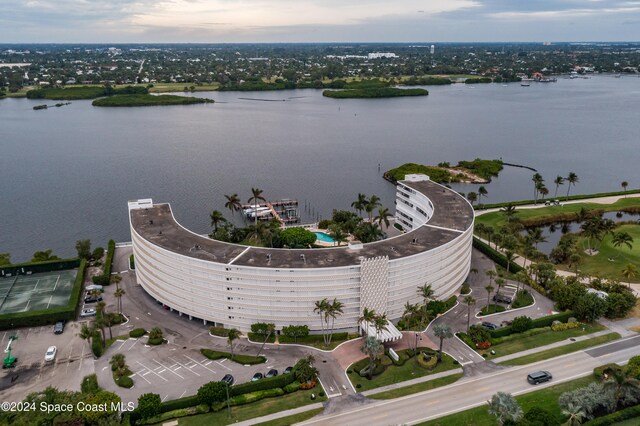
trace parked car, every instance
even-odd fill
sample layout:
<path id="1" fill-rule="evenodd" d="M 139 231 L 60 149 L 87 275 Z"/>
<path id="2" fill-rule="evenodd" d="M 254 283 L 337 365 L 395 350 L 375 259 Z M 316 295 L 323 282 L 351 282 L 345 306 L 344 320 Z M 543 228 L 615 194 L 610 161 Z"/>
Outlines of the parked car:
<path id="1" fill-rule="evenodd" d="M 510 296 L 502 294 L 498 294 L 493 296 L 493 301 L 495 302 L 499 302 L 508 304 L 512 303 L 512 299 Z"/>
<path id="2" fill-rule="evenodd" d="M 221 381 L 225 383 L 229 386 L 233 385 L 234 381 L 234 377 L 230 374 L 226 374 L 222 379 Z"/>
<path id="3" fill-rule="evenodd" d="M 251 380 L 252 382 L 255 381 L 261 380 L 263 377 L 262 373 L 258 372 L 256 372 L 253 376 Z"/>
<path id="4" fill-rule="evenodd" d="M 64 330 L 65 325 L 65 321 L 59 321 L 55 323 L 54 328 L 54 334 L 62 334 Z"/>
<path id="5" fill-rule="evenodd" d="M 88 317 L 95 316 L 96 314 L 96 309 L 94 308 L 84 308 L 81 310 L 80 317 Z"/>
<path id="6" fill-rule="evenodd" d="M 54 360 L 57 352 L 57 350 L 56 346 L 50 346 L 47 350 L 45 354 L 45 358 L 44 358 L 46 362 L 49 362 Z"/>
<path id="7" fill-rule="evenodd" d="M 84 302 L 85 303 L 92 303 L 99 302 L 103 300 L 102 296 L 98 296 L 96 299 L 93 295 L 89 295 L 85 297 Z"/>
<path id="8" fill-rule="evenodd" d="M 494 330 L 500 327 L 497 326 L 497 325 L 490 322 L 487 322 L 485 321 L 481 323 L 481 326 L 486 328 L 490 330 Z"/>
<path id="9" fill-rule="evenodd" d="M 86 287 L 86 291 L 89 292 L 96 290 L 102 292 L 104 291 L 102 285 L 91 284 Z"/>
<path id="10" fill-rule="evenodd" d="M 288 367 L 284 370 L 283 374 L 288 374 L 292 372 L 293 368 L 294 367 L 290 366 Z"/>
<path id="11" fill-rule="evenodd" d="M 276 369 L 272 369 L 268 371 L 269 372 L 265 375 L 265 379 L 266 378 L 274 377 L 278 375 L 278 370 Z"/>
<path id="12" fill-rule="evenodd" d="M 540 383 L 552 380 L 552 374 L 547 371 L 539 371 L 528 374 L 527 379 L 528 382 L 535 385 L 539 383 Z"/>

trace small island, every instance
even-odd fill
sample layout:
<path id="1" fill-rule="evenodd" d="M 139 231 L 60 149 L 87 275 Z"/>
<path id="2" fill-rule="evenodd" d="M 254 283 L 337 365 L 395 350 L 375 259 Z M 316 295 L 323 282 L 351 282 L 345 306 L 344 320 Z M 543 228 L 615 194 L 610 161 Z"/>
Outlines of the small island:
<path id="1" fill-rule="evenodd" d="M 204 98 L 188 97 L 173 95 L 157 95 L 159 96 L 144 94 L 134 94 L 130 95 L 118 95 L 97 99 L 92 102 L 92 106 L 105 107 L 127 107 L 150 106 L 184 105 L 207 103 L 213 103 L 215 100 Z"/>
<path id="2" fill-rule="evenodd" d="M 503 168 L 503 162 L 500 160 L 484 160 L 478 158 L 472 161 L 459 161 L 457 165 L 453 167 L 447 162 L 442 162 L 435 166 L 429 166 L 412 163 L 407 163 L 385 172 L 383 177 L 395 184 L 398 181 L 404 179 L 406 174 L 425 174 L 429 176 L 432 181 L 439 183 L 475 183 L 482 184 L 490 182 L 492 177 L 497 177 L 499 173 Z"/>
<path id="3" fill-rule="evenodd" d="M 110 85 L 103 86 L 57 87 L 40 88 L 28 91 L 26 95 L 28 99 L 70 100 L 94 99 L 106 96 L 129 94 L 148 94 L 148 88 L 143 86 L 127 86 L 120 88 L 115 88 Z"/>
<path id="4" fill-rule="evenodd" d="M 425 96 L 429 93 L 427 90 L 418 88 L 410 89 L 403 89 L 391 87 L 376 87 L 374 88 L 348 89 L 342 90 L 325 90 L 322 94 L 326 97 L 342 99 L 349 98 L 384 98 L 408 96 Z"/>

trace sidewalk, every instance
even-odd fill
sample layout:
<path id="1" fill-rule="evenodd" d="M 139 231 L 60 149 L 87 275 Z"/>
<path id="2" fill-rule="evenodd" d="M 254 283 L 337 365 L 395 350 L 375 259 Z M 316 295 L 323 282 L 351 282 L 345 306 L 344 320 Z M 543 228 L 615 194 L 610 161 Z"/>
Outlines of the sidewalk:
<path id="1" fill-rule="evenodd" d="M 498 363 L 536 353 L 577 342 L 604 335 L 616 331 L 620 333 L 622 337 L 626 337 L 618 330 L 613 330 L 607 329 L 601 331 L 561 341 L 546 345 L 515 353 L 492 359 L 491 361 L 497 364 Z M 630 332 L 626 335 L 633 334 L 635 333 Z"/>
<path id="2" fill-rule="evenodd" d="M 430 375 L 425 376 L 414 379 L 403 381 L 389 385 L 376 388 L 361 392 L 363 395 L 367 396 L 395 389 L 402 388 L 416 384 L 426 382 L 440 378 L 463 372 L 462 368 L 457 368 Z"/>
<path id="3" fill-rule="evenodd" d="M 234 425 L 241 426 L 249 426 L 277 419 L 288 416 L 297 414 L 319 408 L 323 408 L 323 403 L 315 403 L 292 409 L 278 412 L 268 415 L 256 418 L 253 418 L 245 421 L 233 423 Z"/>

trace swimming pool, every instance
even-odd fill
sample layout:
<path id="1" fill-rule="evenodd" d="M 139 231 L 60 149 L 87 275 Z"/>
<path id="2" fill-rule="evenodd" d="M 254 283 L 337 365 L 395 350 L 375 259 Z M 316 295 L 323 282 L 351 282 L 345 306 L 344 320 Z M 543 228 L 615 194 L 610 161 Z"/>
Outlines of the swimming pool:
<path id="1" fill-rule="evenodd" d="M 327 234 L 323 232 L 314 232 L 318 241 L 326 243 L 335 243 L 335 240 L 332 238 Z"/>

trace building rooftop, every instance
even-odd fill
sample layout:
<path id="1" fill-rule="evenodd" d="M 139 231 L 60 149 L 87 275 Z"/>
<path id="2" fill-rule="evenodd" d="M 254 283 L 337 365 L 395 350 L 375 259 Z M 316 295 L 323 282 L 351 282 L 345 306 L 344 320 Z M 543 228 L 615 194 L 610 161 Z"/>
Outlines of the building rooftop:
<path id="1" fill-rule="evenodd" d="M 370 258 L 384 256 L 394 259 L 413 255 L 436 248 L 450 241 L 472 225 L 474 214 L 473 209 L 465 199 L 454 191 L 429 181 L 415 182 L 402 181 L 404 184 L 426 195 L 434 204 L 434 214 L 426 224 L 412 231 L 399 236 L 376 242 L 364 244 L 361 249 L 354 249 L 346 246 L 320 249 L 276 249 L 244 246 L 213 240 L 196 234 L 180 226 L 174 218 L 169 204 L 153 204 L 148 207 L 130 210 L 131 222 L 134 229 L 143 238 L 169 251 L 199 259 L 233 265 L 285 269 L 335 267 L 358 265 L 361 257 Z"/>

